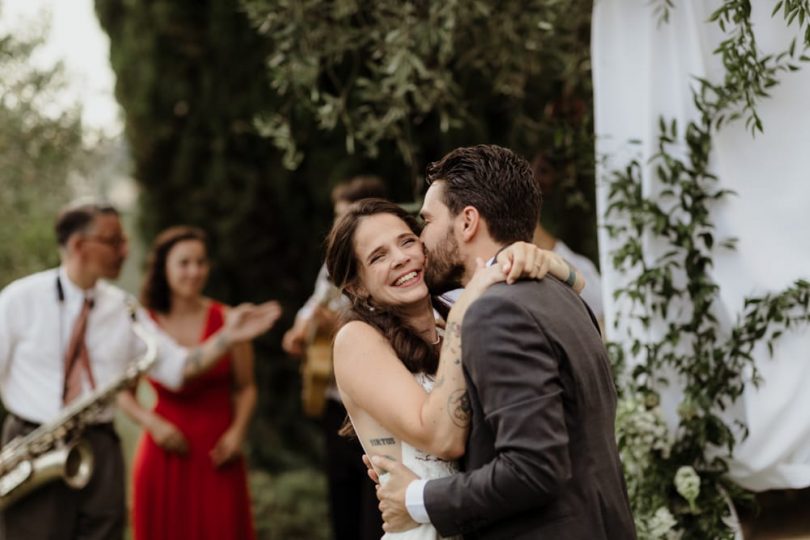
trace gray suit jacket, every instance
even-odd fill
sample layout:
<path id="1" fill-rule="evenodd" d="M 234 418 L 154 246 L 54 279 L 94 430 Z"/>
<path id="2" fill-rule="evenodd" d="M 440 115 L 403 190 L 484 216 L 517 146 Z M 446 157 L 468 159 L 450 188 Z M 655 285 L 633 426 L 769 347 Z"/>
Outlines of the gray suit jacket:
<path id="1" fill-rule="evenodd" d="M 443 536 L 463 534 L 466 539 L 586 540 L 605 539 L 635 539 L 635 530 L 614 434 L 616 396 L 607 356 L 592 314 L 581 299 L 561 282 L 548 277 L 544 280 L 494 285 L 469 308 L 462 325 L 462 356 L 472 412 L 471 429 L 464 460 L 466 472 L 426 483 L 424 501 L 432 523 Z"/>

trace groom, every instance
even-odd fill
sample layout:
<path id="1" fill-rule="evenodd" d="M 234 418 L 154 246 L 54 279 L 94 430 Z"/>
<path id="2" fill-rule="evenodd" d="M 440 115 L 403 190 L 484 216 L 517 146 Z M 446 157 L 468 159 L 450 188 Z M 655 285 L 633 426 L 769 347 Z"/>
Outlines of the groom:
<path id="1" fill-rule="evenodd" d="M 636 537 L 614 434 L 616 397 L 606 353 L 594 317 L 578 295 L 556 279 L 492 285 L 467 311 L 462 328 L 462 360 L 469 393 L 450 414 L 470 420 L 470 432 L 463 463 L 465 472 L 435 480 L 419 480 L 402 464 L 375 456 L 374 464 L 391 475 L 389 481 L 377 489 L 386 531 L 409 529 L 417 522 L 432 523 L 442 536 L 462 535 L 477 539 L 632 539 Z M 476 269 L 476 259 L 490 260 L 504 246 L 517 240 L 530 241 L 539 216 L 541 197 L 527 162 L 508 150 L 491 144 L 457 149 L 427 168 L 428 189 L 421 213 L 425 223 L 422 238 L 429 255 L 425 278 L 434 293 L 467 283 Z"/>

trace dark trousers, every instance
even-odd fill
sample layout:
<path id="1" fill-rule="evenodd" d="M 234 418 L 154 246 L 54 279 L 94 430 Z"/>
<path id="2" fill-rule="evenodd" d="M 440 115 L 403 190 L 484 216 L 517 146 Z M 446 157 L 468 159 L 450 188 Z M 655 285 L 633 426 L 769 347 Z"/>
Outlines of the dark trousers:
<path id="1" fill-rule="evenodd" d="M 340 403 L 332 399 L 327 399 L 322 424 L 324 430 L 327 454 L 327 472 L 329 488 L 331 521 L 335 540 L 379 540 L 383 534 L 381 517 L 378 506 L 374 484 L 368 477 L 361 458 L 363 451 L 359 441 L 355 438 L 340 437 L 337 433 L 346 417 L 346 410 Z"/>
<path id="2" fill-rule="evenodd" d="M 43 485 L 15 503 L 0 515 L 0 540 L 118 540 L 122 538 L 125 515 L 124 467 L 120 441 L 111 424 L 88 427 L 83 436 L 92 447 L 94 458 L 94 470 L 88 485 L 80 490 L 73 490 L 59 479 Z M 2 435 L 3 445 L 14 437 L 30 432 L 35 426 L 8 414 L 3 426 Z"/>

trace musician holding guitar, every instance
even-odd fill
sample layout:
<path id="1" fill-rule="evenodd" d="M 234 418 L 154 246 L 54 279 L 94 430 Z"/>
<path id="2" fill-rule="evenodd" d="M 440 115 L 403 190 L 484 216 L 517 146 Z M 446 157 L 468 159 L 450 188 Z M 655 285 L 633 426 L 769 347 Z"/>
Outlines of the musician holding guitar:
<path id="1" fill-rule="evenodd" d="M 381 520 L 374 485 L 366 476 L 366 470 L 361 461 L 362 449 L 357 440 L 339 436 L 338 432 L 346 417 L 346 412 L 340 400 L 332 372 L 331 343 L 340 311 L 346 307 L 346 300 L 329 281 L 325 266 L 322 266 L 315 283 L 313 294 L 296 315 L 295 324 L 284 334 L 282 346 L 289 355 L 302 358 L 302 404 L 306 415 L 320 417 L 325 439 L 330 508 L 333 536 L 337 540 L 378 540 L 383 534 Z M 335 220 L 339 219 L 353 203 L 368 197 L 386 198 L 384 183 L 378 177 L 358 176 L 336 186 L 332 191 Z"/>

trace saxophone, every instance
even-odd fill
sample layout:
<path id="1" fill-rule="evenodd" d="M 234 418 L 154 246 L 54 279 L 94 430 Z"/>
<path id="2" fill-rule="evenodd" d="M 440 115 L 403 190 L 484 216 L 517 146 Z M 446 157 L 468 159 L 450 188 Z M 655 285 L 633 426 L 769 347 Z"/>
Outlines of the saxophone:
<path id="1" fill-rule="evenodd" d="M 155 338 L 136 319 L 134 305 L 130 304 L 129 309 L 133 321 L 132 328 L 137 337 L 147 345 L 145 353 L 129 365 L 123 374 L 90 393 L 74 401 L 65 408 L 56 419 L 42 425 L 26 435 L 15 438 L 0 450 L 0 511 L 4 510 L 21 498 L 45 483 L 61 478 L 72 489 L 82 489 L 89 481 L 93 473 L 94 459 L 89 443 L 80 437 L 83 429 L 90 424 L 119 391 L 136 383 L 140 375 L 151 367 L 157 357 L 157 344 Z"/>

